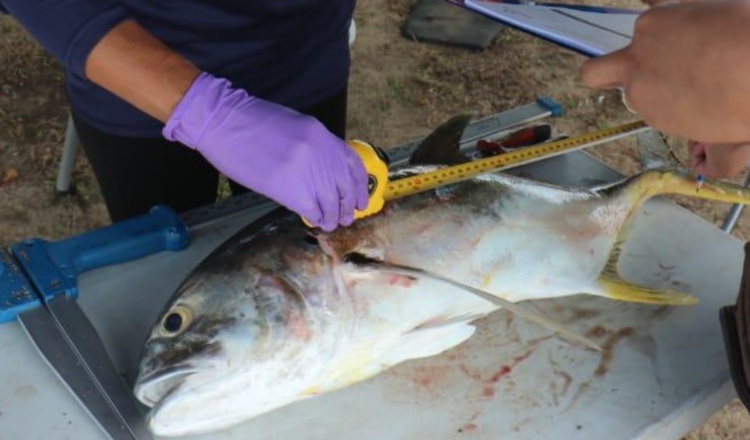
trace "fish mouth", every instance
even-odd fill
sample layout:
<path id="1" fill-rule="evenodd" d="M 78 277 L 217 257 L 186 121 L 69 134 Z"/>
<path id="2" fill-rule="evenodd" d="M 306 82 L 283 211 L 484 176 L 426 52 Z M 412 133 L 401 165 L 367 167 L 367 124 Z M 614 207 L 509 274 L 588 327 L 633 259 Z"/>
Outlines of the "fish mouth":
<path id="1" fill-rule="evenodd" d="M 138 379 L 134 392 L 136 398 L 148 407 L 152 407 L 165 399 L 170 394 L 182 385 L 188 377 L 199 371 L 190 365 L 183 365 L 181 366 L 175 366 L 162 370 L 158 370 L 150 373 Z"/>

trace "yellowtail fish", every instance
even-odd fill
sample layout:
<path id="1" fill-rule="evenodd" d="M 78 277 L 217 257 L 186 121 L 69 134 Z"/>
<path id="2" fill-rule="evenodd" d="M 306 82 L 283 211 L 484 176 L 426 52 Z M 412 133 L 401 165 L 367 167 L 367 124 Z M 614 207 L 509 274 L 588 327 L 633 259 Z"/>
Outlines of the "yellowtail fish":
<path id="1" fill-rule="evenodd" d="M 685 293 L 632 284 L 618 276 L 617 265 L 620 246 L 626 238 L 628 222 L 641 204 L 653 196 L 672 193 L 728 202 L 750 203 L 750 190 L 706 178 L 699 189 L 694 174 L 680 167 L 671 155 L 644 148 L 645 157 L 660 159 L 641 173 L 613 184 L 587 188 L 562 187 L 500 173 L 488 174 L 390 202 L 377 214 L 328 234 L 307 229 L 296 214 L 280 209 L 250 224 L 214 251 L 190 274 L 167 305 L 145 344 L 134 394 L 149 407 L 148 424 L 154 435 L 177 436 L 218 431 L 284 406 L 366 380 L 402 362 L 439 354 L 469 339 L 475 330 L 472 322 L 503 307 L 556 329 L 562 337 L 575 337 L 548 319 L 523 310 L 524 301 L 583 294 L 597 295 L 615 300 L 663 305 L 691 305 L 697 300 Z M 445 136 L 429 136 L 414 154 L 412 163 L 392 172 L 391 180 L 467 160 L 458 153 L 458 140 L 468 120 L 458 117 L 437 130 Z"/>

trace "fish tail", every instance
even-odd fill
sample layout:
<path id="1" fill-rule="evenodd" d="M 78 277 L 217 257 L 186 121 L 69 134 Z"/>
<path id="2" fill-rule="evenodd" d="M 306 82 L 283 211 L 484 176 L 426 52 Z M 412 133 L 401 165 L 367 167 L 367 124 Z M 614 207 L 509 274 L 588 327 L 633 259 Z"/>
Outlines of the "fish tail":
<path id="1" fill-rule="evenodd" d="M 680 164 L 674 153 L 661 133 L 652 130 L 637 134 L 640 158 L 644 171 L 622 182 L 606 188 L 604 192 L 611 196 L 625 197 L 630 205 L 629 219 L 646 200 L 659 195 L 680 195 L 700 199 L 739 204 L 750 204 L 750 189 L 738 184 L 700 176 L 684 165 Z"/>
<path id="2" fill-rule="evenodd" d="M 731 203 L 750 204 L 750 190 L 741 185 L 709 178 L 699 179 L 699 175 L 687 170 L 677 169 L 662 170 L 655 169 L 644 172 L 632 179 L 621 188 L 636 206 L 648 199 L 658 195 L 682 195 L 695 198 Z"/>
<path id="3" fill-rule="evenodd" d="M 697 303 L 698 299 L 690 295 L 672 290 L 655 288 L 637 285 L 623 279 L 618 270 L 618 263 L 622 250 L 623 241 L 618 241 L 615 245 L 603 270 L 597 281 L 598 293 L 601 296 L 616 300 L 628 302 L 663 305 L 692 305 Z"/>
<path id="4" fill-rule="evenodd" d="M 660 289 L 636 285 L 626 281 L 618 277 L 604 275 L 599 279 L 600 295 L 611 299 L 629 302 L 662 305 L 692 305 L 697 303 L 698 299 L 690 295 L 683 293 L 667 289 Z"/>

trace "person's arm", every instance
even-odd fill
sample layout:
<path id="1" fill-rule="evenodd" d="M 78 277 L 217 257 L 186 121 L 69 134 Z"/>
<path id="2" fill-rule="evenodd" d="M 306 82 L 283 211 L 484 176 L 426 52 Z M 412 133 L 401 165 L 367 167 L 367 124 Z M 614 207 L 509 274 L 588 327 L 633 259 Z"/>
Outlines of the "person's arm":
<path id="1" fill-rule="evenodd" d="M 176 104 L 200 71 L 183 57 L 171 50 L 137 24 L 119 2 L 110 0 L 71 0 L 54 2 L 34 0 L 0 0 L 4 8 L 55 58 L 62 64 L 65 70 L 88 79 L 130 103 L 137 108 L 162 122 L 166 122 Z"/>
<path id="2" fill-rule="evenodd" d="M 131 19 L 119 24 L 106 34 L 99 43 L 94 46 L 85 64 L 85 74 L 88 79 L 125 100 L 146 113 L 162 122 L 167 122 L 177 104 L 201 71 L 182 56 L 171 50 Z"/>

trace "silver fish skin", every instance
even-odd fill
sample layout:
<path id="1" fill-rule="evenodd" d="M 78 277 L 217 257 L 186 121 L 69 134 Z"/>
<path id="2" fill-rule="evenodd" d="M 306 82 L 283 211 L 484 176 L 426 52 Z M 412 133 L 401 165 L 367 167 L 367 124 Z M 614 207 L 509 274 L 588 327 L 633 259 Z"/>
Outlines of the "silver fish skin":
<path id="1" fill-rule="evenodd" d="M 694 298 L 677 292 L 654 290 L 619 279 L 612 264 L 629 218 L 643 201 L 657 193 L 671 192 L 695 195 L 690 176 L 669 170 L 650 170 L 619 183 L 597 188 L 563 188 L 500 173 L 490 174 L 389 202 L 380 213 L 330 233 L 312 234 L 295 215 L 280 210 L 245 228 L 206 258 L 178 290 L 147 339 L 134 394 L 150 408 L 148 426 L 158 436 L 177 436 L 217 431 L 290 404 L 361 382 L 407 360 L 437 355 L 469 339 L 474 331 L 473 321 L 497 310 L 498 306 L 457 287 L 420 274 L 398 275 L 347 260 L 346 256 L 357 255 L 391 264 L 412 267 L 469 285 L 514 302 L 586 294 L 637 302 L 684 305 L 694 303 Z M 750 192 L 706 180 L 698 197 L 748 203 Z M 393 174 L 393 178 L 435 168 L 417 164 Z"/>

